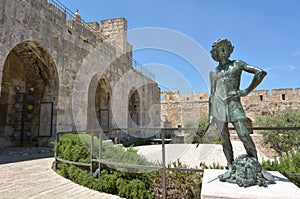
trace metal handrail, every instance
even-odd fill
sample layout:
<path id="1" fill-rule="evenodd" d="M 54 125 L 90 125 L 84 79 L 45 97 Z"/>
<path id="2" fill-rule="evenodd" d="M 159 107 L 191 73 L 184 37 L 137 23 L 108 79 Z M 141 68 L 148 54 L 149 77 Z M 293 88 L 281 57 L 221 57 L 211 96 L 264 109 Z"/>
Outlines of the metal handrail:
<path id="1" fill-rule="evenodd" d="M 58 157 L 56 157 L 57 161 L 62 162 L 69 164 L 80 166 L 85 166 L 90 167 L 91 165 L 91 163 L 76 162 L 68 160 L 63 159 Z"/>
<path id="2" fill-rule="evenodd" d="M 133 169 L 146 170 L 160 170 L 164 168 L 161 166 L 153 166 L 143 165 L 139 165 L 133 164 L 123 163 L 108 161 L 97 159 L 92 159 L 93 162 L 96 162 L 111 166 L 127 168 Z"/>
<path id="3" fill-rule="evenodd" d="M 131 128 L 124 127 L 124 128 L 118 127 L 120 128 L 101 128 L 84 130 L 80 130 L 75 132 L 73 131 L 57 132 L 57 134 L 71 134 L 69 133 L 78 134 L 89 134 L 93 132 L 98 132 L 103 131 L 107 132 L 108 131 L 136 131 L 140 130 L 145 131 L 186 131 L 191 130 L 200 131 L 205 130 L 205 128 L 199 127 L 186 127 L 182 128 L 170 127 L 151 127 Z M 284 127 L 276 126 L 274 127 L 246 127 L 250 130 L 300 130 L 300 126 L 296 126 Z M 234 127 L 230 127 L 227 129 L 231 130 L 235 130 L 235 128 Z"/>
<path id="4" fill-rule="evenodd" d="M 72 133 L 73 134 L 91 134 L 91 154 L 90 163 L 76 162 L 62 159 L 57 157 L 57 151 L 55 151 L 55 168 L 58 162 L 62 162 L 75 165 L 82 166 L 90 167 L 91 175 L 93 171 L 93 163 L 98 163 L 99 167 L 99 178 L 101 174 L 101 164 L 103 164 L 116 167 L 120 167 L 129 169 L 148 170 L 158 170 L 162 171 L 163 198 L 166 198 L 166 171 L 174 171 L 197 172 L 204 172 L 204 169 L 192 168 L 172 168 L 166 166 L 165 149 L 165 137 L 164 135 L 166 131 L 174 130 L 178 131 L 185 130 L 204 130 L 204 128 L 161 128 L 155 127 L 151 128 L 119 128 L 97 129 L 85 130 L 76 132 L 72 131 L 66 132 L 58 132 L 56 135 L 59 141 L 59 135 L 68 134 Z M 117 130 L 146 130 L 151 131 L 149 130 L 155 131 L 160 130 L 162 141 L 162 165 L 142 165 L 123 163 L 108 161 L 102 159 L 102 133 L 105 131 L 115 131 Z M 249 127 L 249 129 L 258 130 L 300 130 L 300 127 Z M 100 142 L 99 151 L 99 158 L 93 158 L 94 140 L 95 132 L 99 132 L 99 144 Z M 290 174 L 293 176 L 299 177 L 300 174 Z M 229 128 L 232 130 L 233 128 Z"/>

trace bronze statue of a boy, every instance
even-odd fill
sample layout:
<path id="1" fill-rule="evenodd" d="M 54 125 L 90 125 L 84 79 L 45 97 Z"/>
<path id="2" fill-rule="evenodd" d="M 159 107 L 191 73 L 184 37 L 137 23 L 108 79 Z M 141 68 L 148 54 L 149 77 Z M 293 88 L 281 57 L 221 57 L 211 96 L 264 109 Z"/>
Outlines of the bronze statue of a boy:
<path id="1" fill-rule="evenodd" d="M 234 168 L 233 164 L 234 160 L 232 147 L 228 127 L 228 122 L 232 123 L 237 133 L 239 138 L 243 143 L 248 156 L 257 160 L 257 151 L 254 143 L 249 134 L 246 123 L 246 116 L 240 101 L 240 98 L 247 95 L 256 88 L 267 74 L 264 70 L 253 66 L 251 66 L 244 62 L 239 60 L 229 60 L 230 55 L 233 51 L 233 46 L 229 40 L 225 39 L 221 39 L 213 42 L 211 53 L 212 58 L 220 64 L 215 69 L 210 72 L 211 94 L 209 99 L 210 103 L 209 114 L 211 122 L 212 121 L 216 124 L 218 132 L 220 130 L 223 149 L 225 155 L 228 163 L 229 170 L 225 173 L 219 176 L 220 181 L 226 181 L 232 177 Z M 240 90 L 241 73 L 245 71 L 254 75 L 253 79 L 249 86 L 245 90 Z"/>

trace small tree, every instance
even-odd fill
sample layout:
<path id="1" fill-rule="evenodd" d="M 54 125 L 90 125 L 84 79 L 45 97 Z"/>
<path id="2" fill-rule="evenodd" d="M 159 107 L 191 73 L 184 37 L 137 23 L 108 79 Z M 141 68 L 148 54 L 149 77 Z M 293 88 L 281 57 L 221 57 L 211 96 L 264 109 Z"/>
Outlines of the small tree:
<path id="1" fill-rule="evenodd" d="M 300 130 L 270 130 L 262 132 L 263 136 L 263 143 L 268 145 L 269 147 L 273 149 L 280 155 L 286 154 L 291 151 L 300 150 Z M 293 127 L 300 126 L 300 110 L 294 110 L 289 108 L 281 111 L 275 116 L 267 116 L 258 118 L 255 123 L 257 126 L 266 127 Z"/>
<path id="2" fill-rule="evenodd" d="M 186 143 L 194 143 L 195 138 L 197 135 L 196 136 L 197 132 L 194 130 L 187 130 L 185 133 L 187 134 L 186 138 L 184 139 L 186 139 Z M 198 121 L 196 120 L 187 120 L 186 122 L 185 120 L 184 127 L 187 128 L 197 128 L 198 126 Z"/>
<path id="3" fill-rule="evenodd" d="M 214 131 L 214 127 L 210 127 L 208 131 L 207 131 L 205 135 L 203 135 L 204 131 L 206 128 L 209 122 L 209 119 L 207 118 L 200 118 L 197 122 L 195 121 L 188 121 L 185 123 L 185 127 L 197 127 L 204 130 L 194 131 L 186 131 L 187 135 L 188 133 L 187 141 L 188 143 L 192 142 L 193 143 L 210 143 L 219 144 L 220 142 L 220 135 L 215 129 Z"/>

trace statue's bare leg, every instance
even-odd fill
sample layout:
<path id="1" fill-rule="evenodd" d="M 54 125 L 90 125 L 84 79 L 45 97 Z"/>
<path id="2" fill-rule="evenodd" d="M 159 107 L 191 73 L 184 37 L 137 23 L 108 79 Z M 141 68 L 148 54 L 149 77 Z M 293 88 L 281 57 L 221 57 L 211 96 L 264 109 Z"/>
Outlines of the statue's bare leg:
<path id="1" fill-rule="evenodd" d="M 229 170 L 225 173 L 219 176 L 219 178 L 221 181 L 225 181 L 225 180 L 230 178 L 231 176 L 232 167 L 233 159 L 233 155 L 232 144 L 231 144 L 229 132 L 228 127 L 228 123 L 224 122 L 220 122 L 216 125 L 218 125 L 218 131 L 221 131 L 221 137 L 223 149 L 224 154 L 226 158 L 228 164 Z"/>
<path id="2" fill-rule="evenodd" d="M 235 129 L 238 135 L 240 140 L 242 141 L 247 153 L 250 157 L 254 157 L 254 158 L 258 159 L 257 156 L 257 151 L 254 143 L 248 131 L 247 126 L 245 121 L 238 121 L 233 123 Z"/>

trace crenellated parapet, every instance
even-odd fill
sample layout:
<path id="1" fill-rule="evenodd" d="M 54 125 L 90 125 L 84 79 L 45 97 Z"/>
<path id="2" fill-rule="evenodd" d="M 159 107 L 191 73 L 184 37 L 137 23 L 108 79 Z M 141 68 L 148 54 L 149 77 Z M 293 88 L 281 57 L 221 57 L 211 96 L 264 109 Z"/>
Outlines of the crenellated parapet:
<path id="1" fill-rule="evenodd" d="M 253 104 L 257 104 L 267 102 L 287 102 L 300 101 L 300 88 L 282 88 L 284 89 L 262 90 L 255 90 L 251 92 L 248 96 L 241 98 L 242 102 L 246 104 L 250 103 Z M 206 92 L 201 92 L 193 94 L 194 93 L 180 95 L 179 91 L 164 91 L 160 93 L 164 96 L 163 97 L 162 102 L 176 101 L 180 102 L 199 101 L 208 101 L 209 99 L 209 94 Z"/>
<path id="2" fill-rule="evenodd" d="M 300 88 L 294 88 L 296 89 L 288 88 L 285 88 L 281 89 L 274 89 L 270 91 L 268 90 L 258 90 L 252 91 L 250 95 L 243 98 L 243 102 L 246 103 L 254 103 L 256 104 L 268 102 L 288 102 L 299 101 L 300 99 Z"/>
<path id="3" fill-rule="evenodd" d="M 199 118 L 208 117 L 208 108 L 209 94 L 205 92 L 201 92 L 194 94 L 186 94 L 180 95 L 179 91 L 171 92 L 162 92 L 163 97 L 161 101 L 161 118 L 165 118 L 165 122 L 172 123 L 173 128 L 178 126 L 176 125 L 184 125 L 185 122 L 190 121 L 198 120 Z M 282 88 L 284 89 L 263 90 L 258 90 L 252 91 L 248 96 L 240 98 L 247 116 L 250 120 L 255 121 L 256 118 L 266 115 L 273 115 L 286 108 L 299 109 L 300 107 L 300 88 Z"/>
<path id="4" fill-rule="evenodd" d="M 170 91 L 166 92 L 168 91 L 161 92 L 162 96 L 162 102 L 175 102 L 180 100 L 179 93 L 178 89 L 177 91 Z"/>

